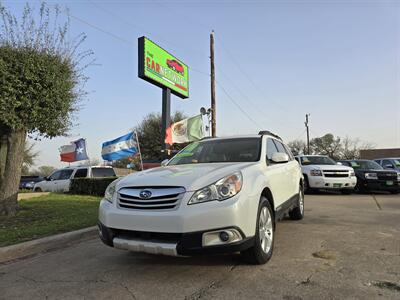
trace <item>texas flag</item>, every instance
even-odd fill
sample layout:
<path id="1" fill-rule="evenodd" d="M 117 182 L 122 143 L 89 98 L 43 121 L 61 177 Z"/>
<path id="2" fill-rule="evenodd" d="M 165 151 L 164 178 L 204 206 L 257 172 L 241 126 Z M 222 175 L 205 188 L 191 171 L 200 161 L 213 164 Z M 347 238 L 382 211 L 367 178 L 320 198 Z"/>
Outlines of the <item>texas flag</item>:
<path id="1" fill-rule="evenodd" d="M 80 139 L 72 142 L 68 145 L 64 145 L 60 147 L 60 157 L 61 161 L 68 162 L 73 162 L 83 160 L 87 160 L 88 156 L 86 150 L 86 140 L 82 138 Z"/>

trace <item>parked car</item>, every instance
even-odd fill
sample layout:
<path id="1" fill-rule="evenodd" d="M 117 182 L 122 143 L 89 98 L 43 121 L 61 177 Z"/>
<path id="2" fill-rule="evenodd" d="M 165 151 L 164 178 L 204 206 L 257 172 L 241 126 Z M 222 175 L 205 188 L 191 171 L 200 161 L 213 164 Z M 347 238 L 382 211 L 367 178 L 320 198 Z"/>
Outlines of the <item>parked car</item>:
<path id="1" fill-rule="evenodd" d="M 389 169 L 394 170 L 398 172 L 400 172 L 400 158 L 383 158 L 379 159 L 375 159 L 375 163 L 376 162 L 385 169 Z"/>
<path id="2" fill-rule="evenodd" d="M 69 167 L 62 169 L 57 170 L 53 172 L 50 176 L 46 177 L 44 181 L 39 182 L 34 185 L 34 191 L 41 192 L 39 191 L 48 192 L 68 192 L 70 185 L 70 180 L 74 178 L 94 178 L 111 177 L 116 176 L 114 171 L 112 167 L 108 166 L 82 166 L 78 167 Z"/>
<path id="3" fill-rule="evenodd" d="M 349 194 L 353 191 L 357 181 L 354 170 L 350 167 L 338 164 L 332 159 L 327 156 L 319 155 L 300 155 L 295 157 L 301 167 L 304 178 L 304 188 L 307 193 L 315 189 L 334 190 L 338 190 L 345 194 Z"/>
<path id="4" fill-rule="evenodd" d="M 393 170 L 384 170 L 382 166 L 375 162 L 370 160 L 341 160 L 340 162 L 345 165 L 352 167 L 355 171 L 356 176 L 357 180 L 356 190 L 361 192 L 370 191 L 387 191 L 396 194 L 400 192 L 400 174 Z"/>
<path id="5" fill-rule="evenodd" d="M 20 180 L 19 187 L 19 189 L 33 189 L 35 183 L 45 180 L 45 178 L 41 176 L 34 176 L 28 175 L 30 176 L 23 175 Z"/>
<path id="6" fill-rule="evenodd" d="M 235 252 L 240 252 L 249 263 L 262 264 L 269 260 L 273 252 L 275 231 L 275 222 L 288 213 L 291 219 L 296 220 L 302 219 L 304 214 L 303 177 L 299 166 L 288 148 L 279 137 L 268 132 L 260 132 L 259 135 L 236 137 L 207 139 L 190 144 L 177 154 L 164 166 L 132 174 L 117 180 L 109 185 L 100 204 L 99 215 L 99 230 L 101 240 L 108 246 L 127 250 L 169 255 L 189 255 Z"/>

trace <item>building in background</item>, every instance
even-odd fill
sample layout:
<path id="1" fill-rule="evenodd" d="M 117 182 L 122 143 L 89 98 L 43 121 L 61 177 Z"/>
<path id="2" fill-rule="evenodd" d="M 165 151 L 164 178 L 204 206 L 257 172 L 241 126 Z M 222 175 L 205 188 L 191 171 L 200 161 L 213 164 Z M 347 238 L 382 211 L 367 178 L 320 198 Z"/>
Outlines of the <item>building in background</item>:
<path id="1" fill-rule="evenodd" d="M 390 148 L 388 149 L 374 149 L 364 150 L 360 150 L 360 158 L 363 159 L 369 159 L 374 160 L 372 159 L 387 158 L 396 158 L 400 157 L 400 148 Z"/>

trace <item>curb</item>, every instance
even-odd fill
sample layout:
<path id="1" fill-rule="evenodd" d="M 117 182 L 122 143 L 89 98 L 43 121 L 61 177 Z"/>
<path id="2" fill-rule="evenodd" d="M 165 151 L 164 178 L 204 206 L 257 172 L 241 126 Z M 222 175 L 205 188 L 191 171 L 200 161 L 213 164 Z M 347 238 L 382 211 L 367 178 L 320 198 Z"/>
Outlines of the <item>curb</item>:
<path id="1" fill-rule="evenodd" d="M 98 227 L 96 226 L 86 228 L 70 232 L 64 233 L 29 241 L 14 245 L 4 247 L 0 247 L 0 264 L 32 256 L 49 251 L 66 247 L 71 243 L 75 243 L 78 242 L 95 237 L 98 233 Z"/>

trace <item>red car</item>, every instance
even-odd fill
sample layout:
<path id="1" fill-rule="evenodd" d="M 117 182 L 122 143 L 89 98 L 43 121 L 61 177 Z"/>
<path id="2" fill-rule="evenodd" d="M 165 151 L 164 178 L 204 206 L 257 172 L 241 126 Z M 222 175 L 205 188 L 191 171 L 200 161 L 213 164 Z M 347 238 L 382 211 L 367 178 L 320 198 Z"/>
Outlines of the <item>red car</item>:
<path id="1" fill-rule="evenodd" d="M 167 59 L 167 63 L 168 67 L 177 72 L 183 75 L 184 75 L 184 68 L 180 63 L 175 60 L 171 60 Z"/>

